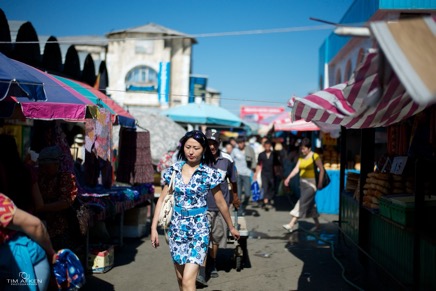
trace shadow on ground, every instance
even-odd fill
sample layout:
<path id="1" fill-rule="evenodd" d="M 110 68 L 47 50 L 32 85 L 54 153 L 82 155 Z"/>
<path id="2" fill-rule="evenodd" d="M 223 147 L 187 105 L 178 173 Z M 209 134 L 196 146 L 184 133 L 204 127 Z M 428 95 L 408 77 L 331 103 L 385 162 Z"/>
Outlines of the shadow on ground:
<path id="1" fill-rule="evenodd" d="M 110 291 L 115 290 L 113 285 L 101 279 L 91 275 L 88 275 L 86 278 L 87 282 L 86 283 L 80 290 L 87 290 L 92 291 L 99 290 Z"/>
<path id="2" fill-rule="evenodd" d="M 301 220 L 299 230 L 290 234 L 286 247 L 289 252 L 304 262 L 304 265 L 298 283 L 298 290 L 397 290 L 410 290 L 397 281 L 382 269 L 371 261 L 370 258 L 360 255 L 356 247 L 341 234 L 334 224 L 323 224 L 320 232 L 312 232 L 308 231 L 314 224 Z M 344 289 L 344 282 L 346 282 L 349 288 Z"/>

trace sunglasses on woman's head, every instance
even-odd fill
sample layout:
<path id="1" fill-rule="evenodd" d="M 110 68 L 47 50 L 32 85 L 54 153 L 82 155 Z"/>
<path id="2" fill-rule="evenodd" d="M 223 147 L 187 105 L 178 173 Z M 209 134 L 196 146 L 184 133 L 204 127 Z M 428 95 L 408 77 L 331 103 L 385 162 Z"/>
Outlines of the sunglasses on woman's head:
<path id="1" fill-rule="evenodd" d="M 203 138 L 203 134 L 204 135 L 201 131 L 197 130 L 190 130 L 192 131 L 188 131 L 185 135 L 185 137 L 201 138 Z"/>
<path id="2" fill-rule="evenodd" d="M 205 136 L 204 135 L 201 131 L 197 130 L 192 130 L 194 131 L 190 131 L 185 134 L 186 139 L 187 138 L 191 138 L 205 140 Z"/>

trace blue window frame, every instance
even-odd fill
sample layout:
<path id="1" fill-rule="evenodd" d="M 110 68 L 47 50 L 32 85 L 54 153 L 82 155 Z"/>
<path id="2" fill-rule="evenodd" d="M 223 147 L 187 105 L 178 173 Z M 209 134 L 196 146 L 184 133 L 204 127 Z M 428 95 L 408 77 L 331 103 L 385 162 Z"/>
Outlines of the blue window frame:
<path id="1" fill-rule="evenodd" d="M 158 76 L 157 72 L 153 69 L 147 66 L 137 66 L 128 72 L 125 79 L 126 89 L 128 91 L 157 91 L 158 80 Z"/>

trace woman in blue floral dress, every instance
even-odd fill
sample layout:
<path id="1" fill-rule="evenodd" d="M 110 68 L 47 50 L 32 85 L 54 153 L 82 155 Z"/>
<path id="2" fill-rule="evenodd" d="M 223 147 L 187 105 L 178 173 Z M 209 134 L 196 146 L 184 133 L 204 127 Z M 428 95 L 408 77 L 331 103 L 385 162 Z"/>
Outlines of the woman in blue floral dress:
<path id="1" fill-rule="evenodd" d="M 207 211 L 207 190 L 212 189 L 217 205 L 223 215 L 232 235 L 239 240 L 239 232 L 234 228 L 228 207 L 219 186 L 225 177 L 224 173 L 207 166 L 213 159 L 206 137 L 201 131 L 190 131 L 180 140 L 181 144 L 177 162 L 164 173 L 165 186 L 156 205 L 151 232 L 151 243 L 156 249 L 159 245 L 157 226 L 161 205 L 167 193 L 169 184 L 173 171 L 175 171 L 174 190 L 175 205 L 168 233 L 170 251 L 175 266 L 176 274 L 180 290 L 195 290 L 197 273 L 206 256 L 209 243 L 209 223 L 206 215 Z"/>

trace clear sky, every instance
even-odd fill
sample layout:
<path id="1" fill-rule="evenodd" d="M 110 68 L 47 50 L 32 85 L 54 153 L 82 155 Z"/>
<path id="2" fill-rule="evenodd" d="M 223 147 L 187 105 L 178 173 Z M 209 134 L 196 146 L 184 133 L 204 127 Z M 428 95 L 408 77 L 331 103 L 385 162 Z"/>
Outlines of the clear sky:
<path id="1" fill-rule="evenodd" d="M 55 0 L 1 0 L 0 5 L 8 20 L 22 20 L 31 22 L 39 35 L 67 36 L 88 35 L 103 35 L 111 31 L 141 26 L 151 22 L 194 36 L 202 34 L 290 28 L 289 32 L 207 37 L 197 37 L 198 44 L 193 47 L 193 73 L 208 76 L 208 86 L 222 93 L 221 105 L 235 114 L 239 115 L 241 105 L 266 106 L 286 106 L 287 101 L 291 95 L 304 96 L 310 92 L 318 89 L 318 51 L 324 40 L 332 32 L 333 27 L 308 19 L 313 17 L 334 22 L 338 22 L 354 0 L 130 0 L 126 1 L 106 0 L 77 0 L 73 1 Z"/>

